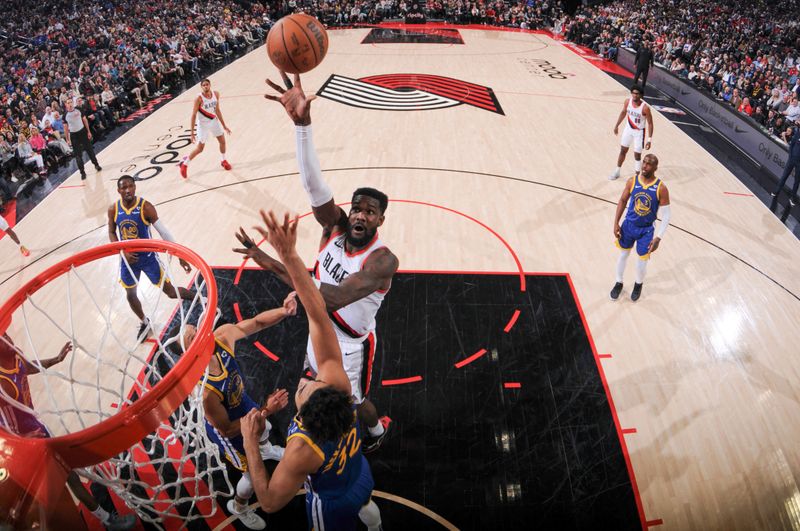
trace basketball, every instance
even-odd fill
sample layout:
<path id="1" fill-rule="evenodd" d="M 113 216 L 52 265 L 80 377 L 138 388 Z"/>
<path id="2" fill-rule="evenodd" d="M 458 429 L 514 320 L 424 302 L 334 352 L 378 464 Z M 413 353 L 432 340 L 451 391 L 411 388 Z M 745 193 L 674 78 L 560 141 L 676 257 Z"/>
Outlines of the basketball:
<path id="1" fill-rule="evenodd" d="M 316 18 L 301 13 L 289 15 L 282 18 L 271 28 L 268 34 L 266 45 L 268 57 L 278 69 L 288 73 L 297 74 L 308 72 L 321 63 L 328 51 L 328 37 L 325 28 Z"/>

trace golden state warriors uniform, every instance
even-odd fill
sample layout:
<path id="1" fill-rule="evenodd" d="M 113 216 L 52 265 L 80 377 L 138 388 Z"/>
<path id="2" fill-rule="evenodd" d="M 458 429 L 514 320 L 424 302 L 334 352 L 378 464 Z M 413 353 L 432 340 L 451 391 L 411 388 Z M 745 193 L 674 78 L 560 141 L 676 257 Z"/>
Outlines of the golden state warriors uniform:
<path id="1" fill-rule="evenodd" d="M 230 420 L 234 421 L 243 417 L 250 411 L 258 408 L 257 404 L 246 394 L 242 377 L 233 350 L 216 339 L 214 355 L 217 359 L 222 370 L 221 374 L 214 376 L 209 375 L 204 386 L 219 396 Z M 224 436 L 206 419 L 206 429 L 209 437 L 225 454 L 230 463 L 243 472 L 247 470 L 247 461 L 241 434 L 230 438 Z"/>
<path id="2" fill-rule="evenodd" d="M 321 443 L 313 440 L 310 434 L 305 429 L 299 416 L 295 417 L 289 426 L 287 443 L 294 438 L 300 438 L 307 444 L 323 459 L 323 463 L 315 473 L 308 476 L 305 483 L 308 526 L 315 531 L 355 531 L 357 527 L 358 513 L 364 505 L 369 502 L 374 483 L 369 464 L 361 452 L 361 435 L 355 407 L 353 411 L 353 423 L 350 430 L 340 440 Z"/>
<path id="3" fill-rule="evenodd" d="M 640 180 L 640 175 L 637 174 L 634 179 L 626 215 L 621 227 L 621 236 L 616 244 L 622 249 L 630 250 L 636 242 L 636 251 L 641 259 L 649 259 L 648 247 L 653 239 L 654 231 L 654 224 L 657 218 L 660 196 L 660 189 L 663 181 L 658 177 L 650 185 L 644 185 Z"/>
<path id="4" fill-rule="evenodd" d="M 46 427 L 37 419 L 33 413 L 21 409 L 15 402 L 32 410 L 33 406 L 28 381 L 27 367 L 23 360 L 19 357 L 13 347 L 7 344 L 6 341 L 11 342 L 6 335 L 4 339 L 0 339 L 0 348 L 6 351 L 2 357 L 6 359 L 13 357 L 15 366 L 11 369 L 0 367 L 0 384 L 7 394 L 9 398 L 4 394 L 0 393 L 0 426 L 12 433 L 29 437 L 48 437 L 49 433 Z"/>
<path id="5" fill-rule="evenodd" d="M 376 325 L 375 317 L 388 290 L 377 290 L 362 298 L 329 314 L 342 351 L 343 365 L 350 381 L 355 404 L 360 404 L 368 394 L 377 341 L 375 329 Z M 353 253 L 349 253 L 345 247 L 346 233 L 335 231 L 321 249 L 314 270 L 314 277 L 324 283 L 338 285 L 350 275 L 361 270 L 369 258 L 376 250 L 385 247 L 376 233 L 372 241 L 365 247 Z M 309 336 L 306 363 L 315 373 L 317 370 L 316 359 Z"/>
<path id="6" fill-rule="evenodd" d="M 120 198 L 116 203 L 115 221 L 119 238 L 121 240 L 150 239 L 150 224 L 144 217 L 144 206 L 147 202 L 142 198 L 136 198 L 134 206 L 129 209 L 125 208 Z M 126 288 L 135 288 L 142 271 L 154 285 L 160 286 L 163 280 L 163 269 L 154 252 L 137 252 L 137 262 L 131 263 L 121 258 L 120 273 L 120 282 Z"/>

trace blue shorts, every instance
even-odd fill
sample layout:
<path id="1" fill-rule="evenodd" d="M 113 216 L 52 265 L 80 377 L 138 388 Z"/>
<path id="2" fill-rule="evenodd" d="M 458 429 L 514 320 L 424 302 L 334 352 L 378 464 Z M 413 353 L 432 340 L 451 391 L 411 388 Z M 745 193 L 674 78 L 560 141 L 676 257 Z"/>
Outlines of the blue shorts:
<path id="1" fill-rule="evenodd" d="M 621 236 L 617 242 L 617 246 L 622 250 L 630 250 L 636 242 L 636 251 L 640 259 L 647 260 L 650 254 L 648 250 L 649 246 L 653 239 L 654 235 L 654 225 L 642 227 L 634 225 L 626 220 L 621 226 Z"/>
<path id="2" fill-rule="evenodd" d="M 132 288 L 136 286 L 141 273 L 144 273 L 154 285 L 161 286 L 163 279 L 164 270 L 160 262 L 154 253 L 149 252 L 145 253 L 138 253 L 138 260 L 134 263 L 129 263 L 125 260 L 121 258 L 120 265 L 120 281 L 124 288 Z"/>
<path id="3" fill-rule="evenodd" d="M 243 438 L 240 434 L 230 438 L 224 436 L 220 433 L 206 420 L 206 429 L 209 439 L 220 448 L 225 457 L 234 467 L 243 472 L 247 472 L 247 460 L 243 442 Z M 244 395 L 242 404 L 243 410 L 248 411 L 258 408 L 257 404 L 248 396 Z"/>
<path id="4" fill-rule="evenodd" d="M 306 507 L 308 522 L 308 529 L 316 531 L 355 531 L 359 520 L 358 514 L 362 507 L 368 503 L 374 486 L 374 482 L 368 462 L 362 453 L 362 464 L 360 476 L 347 492 L 335 498 L 321 498 L 306 485 Z"/>

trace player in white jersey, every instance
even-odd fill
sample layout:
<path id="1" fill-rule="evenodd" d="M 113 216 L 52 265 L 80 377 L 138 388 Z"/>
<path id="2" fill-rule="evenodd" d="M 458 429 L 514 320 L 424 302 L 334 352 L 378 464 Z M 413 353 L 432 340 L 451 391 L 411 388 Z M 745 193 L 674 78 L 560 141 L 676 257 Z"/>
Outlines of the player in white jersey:
<path id="1" fill-rule="evenodd" d="M 226 158 L 226 142 L 224 133 L 231 134 L 231 130 L 226 126 L 219 103 L 220 97 L 219 91 L 211 91 L 211 82 L 208 78 L 201 80 L 201 87 L 202 91 L 195 100 L 191 117 L 190 127 L 191 131 L 191 142 L 197 144 L 193 151 L 180 162 L 179 167 L 182 178 L 188 178 L 188 166 L 191 160 L 203 151 L 209 135 L 213 136 L 218 140 L 221 157 L 221 166 L 226 170 L 231 170 L 231 166 Z M 197 131 L 195 135 L 195 126 Z"/>
<path id="2" fill-rule="evenodd" d="M 621 145 L 616 168 L 609 176 L 609 180 L 614 180 L 620 177 L 621 168 L 631 144 L 633 142 L 636 173 L 640 172 L 642 164 L 641 160 L 643 148 L 649 150 L 652 144 L 653 126 L 652 114 L 649 106 L 642 100 L 643 90 L 640 86 L 634 85 L 631 89 L 631 98 L 626 99 L 614 129 L 614 135 L 618 134 L 619 127 L 623 120 L 627 121 L 621 137 Z M 645 144 L 645 136 L 647 139 Z"/>
<path id="3" fill-rule="evenodd" d="M 295 76 L 294 87 L 284 73 L 284 81 L 289 89 L 285 90 L 268 80 L 267 83 L 281 94 L 280 98 L 272 95 L 265 96 L 282 104 L 296 125 L 296 147 L 301 179 L 311 201 L 313 213 L 323 229 L 319 255 L 315 269 L 315 278 L 324 299 L 341 347 L 345 370 L 350 379 L 353 396 L 358 406 L 359 417 L 367 427 L 369 435 L 362 448 L 365 453 L 378 449 L 392 420 L 388 417 L 378 417 L 376 408 L 367 397 L 377 341 L 375 317 L 399 264 L 397 257 L 379 240 L 377 230 L 383 223 L 388 201 L 386 194 L 372 188 L 359 188 L 353 193 L 349 214 L 335 204 L 331 190 L 323 180 L 311 133 L 310 103 L 316 96 L 306 97 L 302 90 L 299 75 Z M 273 272 L 291 285 L 291 281 L 282 264 L 258 249 L 243 230 L 237 236 L 245 248 L 236 250 L 250 257 L 263 268 Z M 312 372 L 316 370 L 314 354 L 309 341 L 306 361 Z"/>

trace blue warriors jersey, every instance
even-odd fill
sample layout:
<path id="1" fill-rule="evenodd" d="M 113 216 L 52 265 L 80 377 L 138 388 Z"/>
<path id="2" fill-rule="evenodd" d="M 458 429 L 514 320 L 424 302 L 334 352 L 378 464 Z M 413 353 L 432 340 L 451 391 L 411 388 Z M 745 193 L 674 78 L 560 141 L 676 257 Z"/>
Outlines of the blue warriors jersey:
<path id="1" fill-rule="evenodd" d="M 146 239 L 151 239 L 150 228 L 150 223 L 144 219 L 144 207 L 147 201 L 143 198 L 139 197 L 132 208 L 126 209 L 122 203 L 121 199 L 117 201 L 116 205 L 115 222 L 117 227 L 118 235 L 120 240 Z M 153 253 L 140 253 L 140 257 L 144 254 L 151 255 Z"/>
<path id="2" fill-rule="evenodd" d="M 323 499 L 327 497 L 338 497 L 349 490 L 360 477 L 362 465 L 361 442 L 361 434 L 356 412 L 354 407 L 353 412 L 353 422 L 349 431 L 337 441 L 318 442 L 313 440 L 311 434 L 305 429 L 299 416 L 295 416 L 289 427 L 286 445 L 293 438 L 301 438 L 323 459 L 323 463 L 314 474 L 309 475 L 307 483 L 318 496 Z"/>
<path id="3" fill-rule="evenodd" d="M 656 220 L 659 206 L 659 199 L 660 189 L 662 182 L 661 178 L 656 178 L 654 182 L 648 185 L 643 185 L 640 181 L 639 175 L 635 175 L 632 187 L 625 222 L 629 222 L 638 227 L 652 226 Z"/>
<path id="4" fill-rule="evenodd" d="M 231 421 L 239 419 L 246 415 L 254 406 L 254 402 L 246 394 L 243 381 L 239 367 L 232 349 L 217 340 L 213 356 L 217 358 L 222 369 L 222 373 L 217 376 L 208 376 L 205 386 L 219 396 L 223 406 L 226 410 Z"/>
<path id="5" fill-rule="evenodd" d="M 210 390 L 220 397 L 223 406 L 226 410 L 230 421 L 239 419 L 246 415 L 249 411 L 258 407 L 256 403 L 246 394 L 242 377 L 232 349 L 229 348 L 217 339 L 214 354 L 217 359 L 222 370 L 221 374 L 214 376 L 209 375 L 205 383 L 206 388 Z M 242 472 L 247 471 L 247 459 L 241 434 L 231 437 L 225 437 L 206 419 L 206 430 L 210 440 L 218 445 L 230 463 Z"/>

